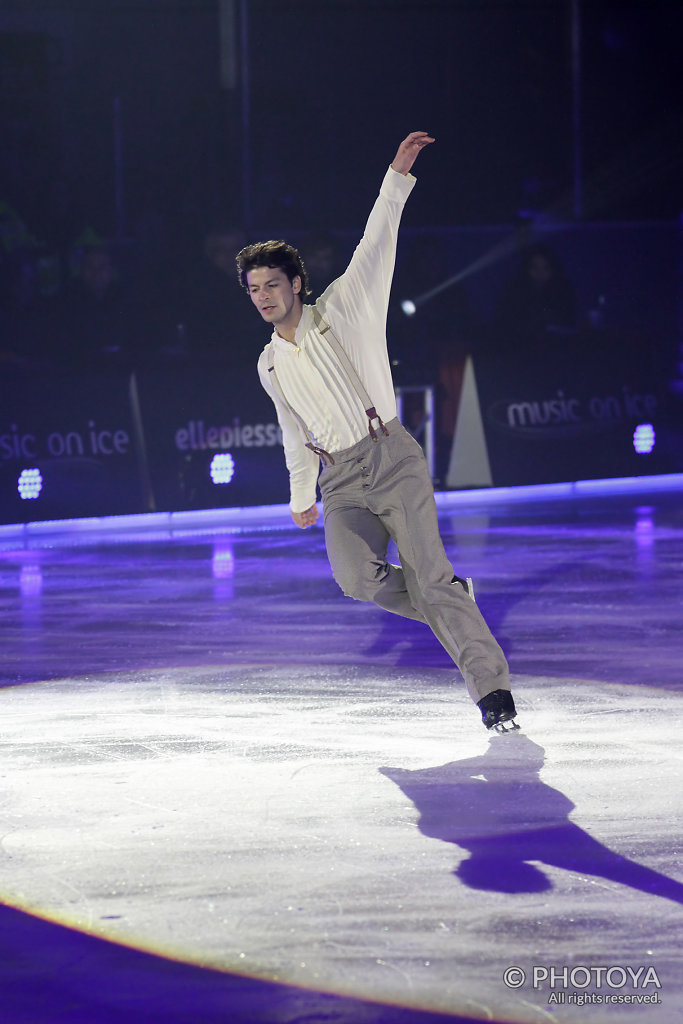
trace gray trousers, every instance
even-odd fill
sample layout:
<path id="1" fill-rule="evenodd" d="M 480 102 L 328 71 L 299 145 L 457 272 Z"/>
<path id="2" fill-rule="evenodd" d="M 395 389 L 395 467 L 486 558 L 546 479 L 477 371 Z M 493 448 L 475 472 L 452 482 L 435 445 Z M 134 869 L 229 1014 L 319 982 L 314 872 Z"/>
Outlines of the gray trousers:
<path id="1" fill-rule="evenodd" d="M 323 500 L 326 548 L 335 579 L 347 597 L 372 602 L 391 612 L 427 623 L 460 670 L 472 699 L 476 702 L 495 689 L 510 689 L 509 672 L 504 654 L 491 633 L 474 601 L 466 594 L 462 586 L 452 583 L 454 571 L 446 556 L 439 532 L 433 490 L 422 449 L 396 418 L 387 424 L 388 436 L 379 433 L 376 442 L 369 436 L 344 451 L 334 453 L 334 464 L 323 467 L 319 480 Z M 390 538 L 397 544 L 401 564 L 399 568 L 386 561 Z"/>

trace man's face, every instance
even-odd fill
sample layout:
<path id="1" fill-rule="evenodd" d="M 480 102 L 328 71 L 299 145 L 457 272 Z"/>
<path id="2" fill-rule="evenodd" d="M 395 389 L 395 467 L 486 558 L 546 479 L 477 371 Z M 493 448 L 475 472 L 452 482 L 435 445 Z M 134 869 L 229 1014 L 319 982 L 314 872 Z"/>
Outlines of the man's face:
<path id="1" fill-rule="evenodd" d="M 259 267 L 248 271 L 246 277 L 249 294 L 252 301 L 265 321 L 277 327 L 280 324 L 288 325 L 294 318 L 299 316 L 301 303 L 299 297 L 302 282 L 297 275 L 291 283 L 286 274 L 279 268 Z"/>

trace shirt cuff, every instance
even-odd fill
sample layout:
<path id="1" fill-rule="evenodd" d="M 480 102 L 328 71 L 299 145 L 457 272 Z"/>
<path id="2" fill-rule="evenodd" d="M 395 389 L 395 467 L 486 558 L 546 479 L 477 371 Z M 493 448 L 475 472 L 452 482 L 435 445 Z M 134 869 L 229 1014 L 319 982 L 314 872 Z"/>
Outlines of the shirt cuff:
<path id="1" fill-rule="evenodd" d="M 396 201 L 404 202 L 412 190 L 417 180 L 411 173 L 404 175 L 389 166 L 384 178 L 379 192 L 388 199 Z"/>

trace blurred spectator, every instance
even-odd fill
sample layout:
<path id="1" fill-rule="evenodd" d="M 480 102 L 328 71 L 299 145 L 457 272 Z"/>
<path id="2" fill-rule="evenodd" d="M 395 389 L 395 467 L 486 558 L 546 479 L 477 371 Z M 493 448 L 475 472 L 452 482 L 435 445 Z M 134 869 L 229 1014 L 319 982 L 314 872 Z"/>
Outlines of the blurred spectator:
<path id="1" fill-rule="evenodd" d="M 235 264 L 235 255 L 246 243 L 245 233 L 239 228 L 217 226 L 204 235 L 202 256 L 189 268 L 183 290 L 184 297 L 177 309 L 175 331 L 184 338 L 190 358 L 200 361 L 217 361 L 235 367 L 254 367 L 261 349 L 268 339 L 258 319 L 253 317 L 253 309 L 238 281 Z"/>
<path id="2" fill-rule="evenodd" d="M 0 199 L 0 255 L 8 256 L 17 251 L 29 250 L 36 244 L 36 240 L 32 236 L 20 215 L 6 202 Z"/>
<path id="3" fill-rule="evenodd" d="M 49 251 L 45 245 L 34 238 L 19 215 L 6 203 L 0 201 L 0 361 L 5 367 L 27 368 L 39 361 L 45 340 L 51 329 L 53 306 L 60 287 L 60 269 L 58 257 Z"/>
<path id="4" fill-rule="evenodd" d="M 29 254 L 16 251 L 8 255 L 0 255 L 0 365 L 6 368 L 17 368 L 27 364 L 30 360 L 34 349 L 34 335 L 37 329 L 36 318 L 33 314 L 38 299 L 33 262 Z"/>
<path id="5" fill-rule="evenodd" d="M 493 341 L 497 348 L 514 346 L 515 350 L 526 350 L 536 353 L 552 349 L 553 342 L 575 331 L 577 326 L 577 302 L 574 286 L 567 277 L 559 260 L 551 248 L 542 244 L 535 244 L 526 249 L 520 257 L 518 265 L 503 288 L 492 324 Z"/>
<path id="6" fill-rule="evenodd" d="M 401 307 L 403 299 L 417 300 L 452 276 L 453 269 L 446 247 L 440 237 L 420 236 L 412 241 L 405 256 L 398 265 L 394 280 L 388 327 L 389 350 L 394 368 L 394 376 L 398 384 L 432 383 L 436 381 L 442 362 L 464 362 L 467 352 L 471 350 L 475 326 L 474 317 L 468 295 L 461 285 L 454 284 L 422 303 L 418 302 L 416 312 L 411 316 L 406 316 Z"/>
<path id="7" fill-rule="evenodd" d="M 345 263 L 342 259 L 339 247 L 333 236 L 326 232 L 314 231 L 305 236 L 299 247 L 309 279 L 309 284 L 313 293 L 311 300 L 318 296 L 338 277 L 342 274 L 346 267 Z"/>
<path id="8" fill-rule="evenodd" d="M 66 362 L 78 369 L 100 370 L 108 368 L 129 369 L 138 357 L 141 334 L 137 303 L 129 284 L 124 285 L 110 245 L 87 231 L 72 252 L 72 279 L 65 292 L 61 308 L 60 326 L 61 342 L 59 349 L 51 353 L 52 359 L 58 362 Z"/>
<path id="9" fill-rule="evenodd" d="M 395 383 L 400 386 L 417 386 L 426 385 L 434 387 L 436 407 L 436 421 L 435 426 L 437 479 L 443 476 L 453 437 L 466 358 L 473 349 L 477 335 L 476 319 L 466 290 L 457 282 L 422 303 L 418 302 L 415 313 L 407 317 L 400 305 L 406 299 L 416 300 L 453 276 L 452 257 L 442 239 L 430 235 L 417 237 L 408 248 L 406 256 L 398 266 L 394 281 L 388 324 L 388 341 Z M 404 424 L 415 433 L 422 416 L 422 396 L 416 394 L 407 396 L 404 408 Z"/>

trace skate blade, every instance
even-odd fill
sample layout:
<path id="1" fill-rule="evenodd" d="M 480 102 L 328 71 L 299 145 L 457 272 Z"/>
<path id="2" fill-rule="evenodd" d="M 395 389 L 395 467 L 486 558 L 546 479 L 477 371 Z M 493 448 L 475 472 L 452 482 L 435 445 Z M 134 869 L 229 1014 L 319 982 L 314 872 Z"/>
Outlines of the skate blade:
<path id="1" fill-rule="evenodd" d="M 514 719 L 507 722 L 500 722 L 493 726 L 494 730 L 499 733 L 506 733 L 513 732 L 520 729 L 520 727 Z"/>

